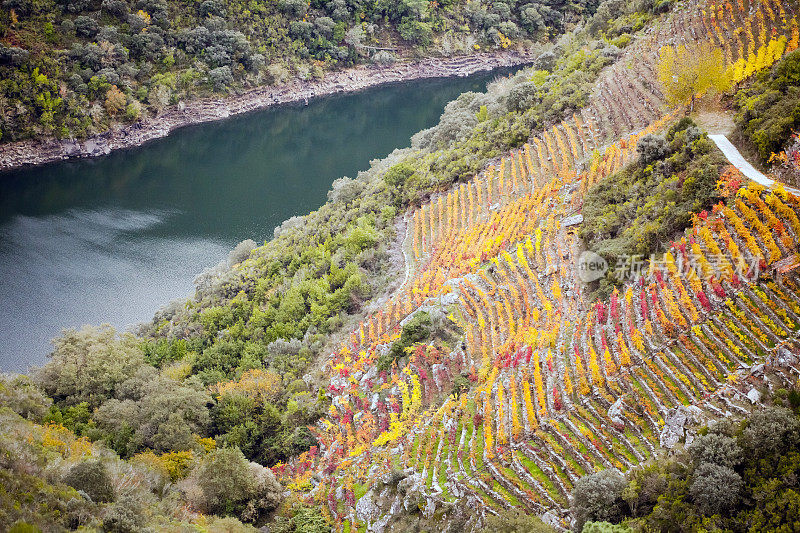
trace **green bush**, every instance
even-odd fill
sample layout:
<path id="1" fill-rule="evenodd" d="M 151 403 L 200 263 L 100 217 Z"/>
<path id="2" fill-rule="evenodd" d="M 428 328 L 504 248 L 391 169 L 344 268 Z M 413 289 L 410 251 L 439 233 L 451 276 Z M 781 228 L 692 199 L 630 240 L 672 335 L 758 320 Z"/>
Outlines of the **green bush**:
<path id="1" fill-rule="evenodd" d="M 258 522 L 265 514 L 277 507 L 283 498 L 283 489 L 270 470 L 254 463 L 250 463 L 238 448 L 228 447 L 215 450 L 206 456 L 192 475 L 192 479 L 198 484 L 202 491 L 202 499 L 198 503 L 210 513 L 236 516 L 247 522 Z"/>
<path id="2" fill-rule="evenodd" d="M 771 68 L 759 73 L 751 83 L 737 92 L 734 98 L 734 103 L 737 109 L 735 120 L 739 134 L 753 144 L 764 163 L 768 161 L 772 154 L 780 151 L 795 130 L 800 129 L 800 50 L 796 50 L 788 54 Z"/>
<path id="3" fill-rule="evenodd" d="M 117 386 L 134 375 L 137 370 L 145 364 L 144 357 L 138 341 L 132 334 L 127 333 L 118 335 L 113 327 L 106 325 L 101 327 L 84 326 L 81 330 L 67 330 L 55 341 L 55 349 L 50 355 L 50 360 L 34 374 L 34 380 L 47 394 L 59 403 L 66 405 L 75 405 L 86 401 L 91 409 L 113 396 Z"/>
<path id="4" fill-rule="evenodd" d="M 573 494 L 573 512 L 578 520 L 585 516 L 595 520 L 607 520 L 609 524 L 586 524 L 582 531 L 794 531 L 800 523 L 800 455 L 797 448 L 800 443 L 800 420 L 797 413 L 784 408 L 760 408 L 741 421 L 730 419 L 720 421 L 710 428 L 699 431 L 701 435 L 688 448 L 688 452 L 676 448 L 670 455 L 628 471 L 620 489 L 618 477 L 612 487 L 597 483 L 596 474 L 582 478 L 576 482 Z"/>
<path id="5" fill-rule="evenodd" d="M 618 522 L 624 515 L 624 502 L 622 496 L 626 484 L 625 479 L 616 469 L 606 469 L 593 474 L 582 477 L 575 484 L 572 496 L 571 511 L 576 522 L 576 528 L 579 532 L 587 521 L 603 521 Z"/>
<path id="6" fill-rule="evenodd" d="M 84 492 L 95 502 L 109 502 L 114 500 L 114 491 L 109 474 L 102 462 L 95 460 L 89 460 L 77 464 L 70 469 L 63 479 L 64 483 L 76 489 Z"/>
<path id="7" fill-rule="evenodd" d="M 393 344 L 387 353 L 380 356 L 378 360 L 377 366 L 380 371 L 388 370 L 394 362 L 405 356 L 406 349 L 420 342 L 430 339 L 432 322 L 430 314 L 424 311 L 417 312 L 402 328 L 400 339 Z"/>
<path id="8" fill-rule="evenodd" d="M 711 207 L 719 198 L 716 183 L 722 169 L 727 162 L 723 155 L 689 118 L 685 118 L 672 125 L 665 137 L 644 136 L 637 147 L 640 158 L 615 174 L 599 182 L 588 191 L 582 211 L 584 219 L 578 233 L 589 249 L 605 258 L 611 267 L 605 278 L 600 281 L 599 295 L 607 295 L 621 279 L 613 272 L 618 260 L 633 256 L 645 259 L 664 249 L 665 245 L 691 224 L 691 215 Z"/>

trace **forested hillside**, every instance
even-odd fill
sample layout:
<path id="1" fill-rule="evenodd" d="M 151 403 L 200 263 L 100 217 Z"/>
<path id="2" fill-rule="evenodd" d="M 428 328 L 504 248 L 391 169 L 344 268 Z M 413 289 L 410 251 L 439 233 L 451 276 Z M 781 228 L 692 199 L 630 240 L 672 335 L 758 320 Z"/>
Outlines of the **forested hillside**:
<path id="1" fill-rule="evenodd" d="M 52 135 L 62 138 L 81 137 L 104 131 L 116 123 L 131 123 L 144 116 L 156 114 L 165 107 L 201 95 L 222 94 L 264 84 L 279 84 L 295 77 L 302 79 L 322 78 L 327 71 L 365 62 L 388 65 L 400 58 L 462 54 L 548 40 L 594 13 L 598 2 L 490 2 L 454 0 L 433 1 L 415 0 L 386 1 L 380 0 L 269 0 L 265 1 L 213 0 L 194 1 L 166 0 L 4 0 L 0 18 L 0 142 Z"/>
<path id="2" fill-rule="evenodd" d="M 45 367 L 0 384 L 2 473 L 10 482 L 0 495 L 0 524 L 58 530 L 83 526 L 119 531 L 153 529 L 237 531 L 268 524 L 272 531 L 616 531 L 792 528 L 800 469 L 790 447 L 798 438 L 800 198 L 779 183 L 769 187 L 750 181 L 728 162 L 700 125 L 704 100 L 729 101 L 763 122 L 748 120 L 756 133 L 772 126 L 759 95 L 777 105 L 800 84 L 797 74 L 800 4 L 772 1 L 633 3 L 615 0 L 602 3 L 596 13 L 543 48 L 534 66 L 493 82 L 485 93 L 466 93 L 448 105 L 438 124 L 355 177 L 335 180 L 325 206 L 282 223 L 269 243 L 242 242 L 223 263 L 197 277 L 194 297 L 170 304 L 134 333 L 118 333 L 105 326 L 64 333 Z"/>

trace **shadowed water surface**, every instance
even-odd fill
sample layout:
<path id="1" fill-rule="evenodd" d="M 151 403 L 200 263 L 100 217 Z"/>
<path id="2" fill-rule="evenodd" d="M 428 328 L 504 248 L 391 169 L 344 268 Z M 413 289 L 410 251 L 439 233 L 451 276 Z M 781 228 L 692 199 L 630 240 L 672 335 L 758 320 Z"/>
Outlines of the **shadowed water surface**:
<path id="1" fill-rule="evenodd" d="M 273 228 L 289 217 L 309 212 L 322 204 L 333 180 L 345 174 L 353 177 L 373 159 L 383 157 L 397 147 L 408 146 L 411 134 L 436 123 L 446 103 L 466 90 L 483 91 L 487 82 L 506 70 L 455 79 L 429 80 L 379 87 L 355 94 L 332 96 L 313 101 L 307 106 L 286 106 L 178 130 L 166 138 L 97 159 L 62 162 L 0 175 L 0 371 L 21 371 L 44 362 L 51 348 L 49 342 L 62 328 L 107 322 L 120 328 L 149 319 L 167 301 L 191 294 L 194 275 L 219 262 L 236 243 L 249 238 L 261 243 L 271 237 Z"/>

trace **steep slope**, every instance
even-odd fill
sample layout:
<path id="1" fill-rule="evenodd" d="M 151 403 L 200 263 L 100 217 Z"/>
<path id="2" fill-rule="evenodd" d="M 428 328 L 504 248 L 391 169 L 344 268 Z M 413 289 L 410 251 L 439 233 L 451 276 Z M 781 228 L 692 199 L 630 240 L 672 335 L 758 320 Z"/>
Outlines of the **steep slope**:
<path id="1" fill-rule="evenodd" d="M 668 114 L 654 79 L 659 48 L 666 43 L 718 39 L 738 81 L 751 74 L 756 63 L 766 66 L 797 45 L 797 19 L 776 3 L 740 4 L 738 10 L 708 16 L 709 5 L 685 5 L 634 44 L 599 78 L 591 105 L 573 117 L 546 130 L 469 181 L 435 197 L 407 216 L 406 257 L 412 258 L 411 277 L 385 306 L 357 328 L 328 364 L 333 402 L 328 418 L 319 424 L 320 451 L 277 469 L 297 485 L 312 484 L 309 496 L 327 508 L 340 529 L 364 526 L 377 531 L 412 512 L 450 525 L 466 521 L 474 528 L 480 515 L 515 506 L 540 515 L 557 528 L 569 528 L 568 495 L 577 477 L 602 468 L 628 469 L 651 457 L 656 450 L 693 437 L 693 429 L 712 421 L 747 412 L 753 399 L 744 394 L 758 383 L 793 384 L 800 301 L 796 275 L 792 273 L 800 235 L 797 216 L 800 200 L 779 187 L 771 191 L 752 183 L 702 217 L 663 256 L 644 265 L 643 274 L 604 301 L 592 304 L 585 300 L 580 245 L 573 230 L 588 187 L 630 162 L 638 139 L 671 123 L 681 110 Z M 433 339 L 396 352 L 412 317 L 424 312 L 432 316 Z M 723 183 L 744 182 L 726 170 Z M 462 340 L 452 340 L 452 327 L 462 331 Z"/>

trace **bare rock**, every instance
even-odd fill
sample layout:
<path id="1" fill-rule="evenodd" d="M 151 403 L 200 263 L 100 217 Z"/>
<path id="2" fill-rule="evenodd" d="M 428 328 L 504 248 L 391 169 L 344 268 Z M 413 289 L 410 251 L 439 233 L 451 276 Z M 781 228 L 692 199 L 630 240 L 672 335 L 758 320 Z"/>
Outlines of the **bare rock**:
<path id="1" fill-rule="evenodd" d="M 621 395 L 611 406 L 608 411 L 608 415 L 610 419 L 614 424 L 619 425 L 624 425 L 625 421 L 623 417 L 622 408 L 623 402 L 623 398 Z"/>
<path id="2" fill-rule="evenodd" d="M 750 400 L 751 404 L 755 404 L 759 402 L 761 398 L 761 393 L 753 387 L 747 394 L 747 398 Z"/>

